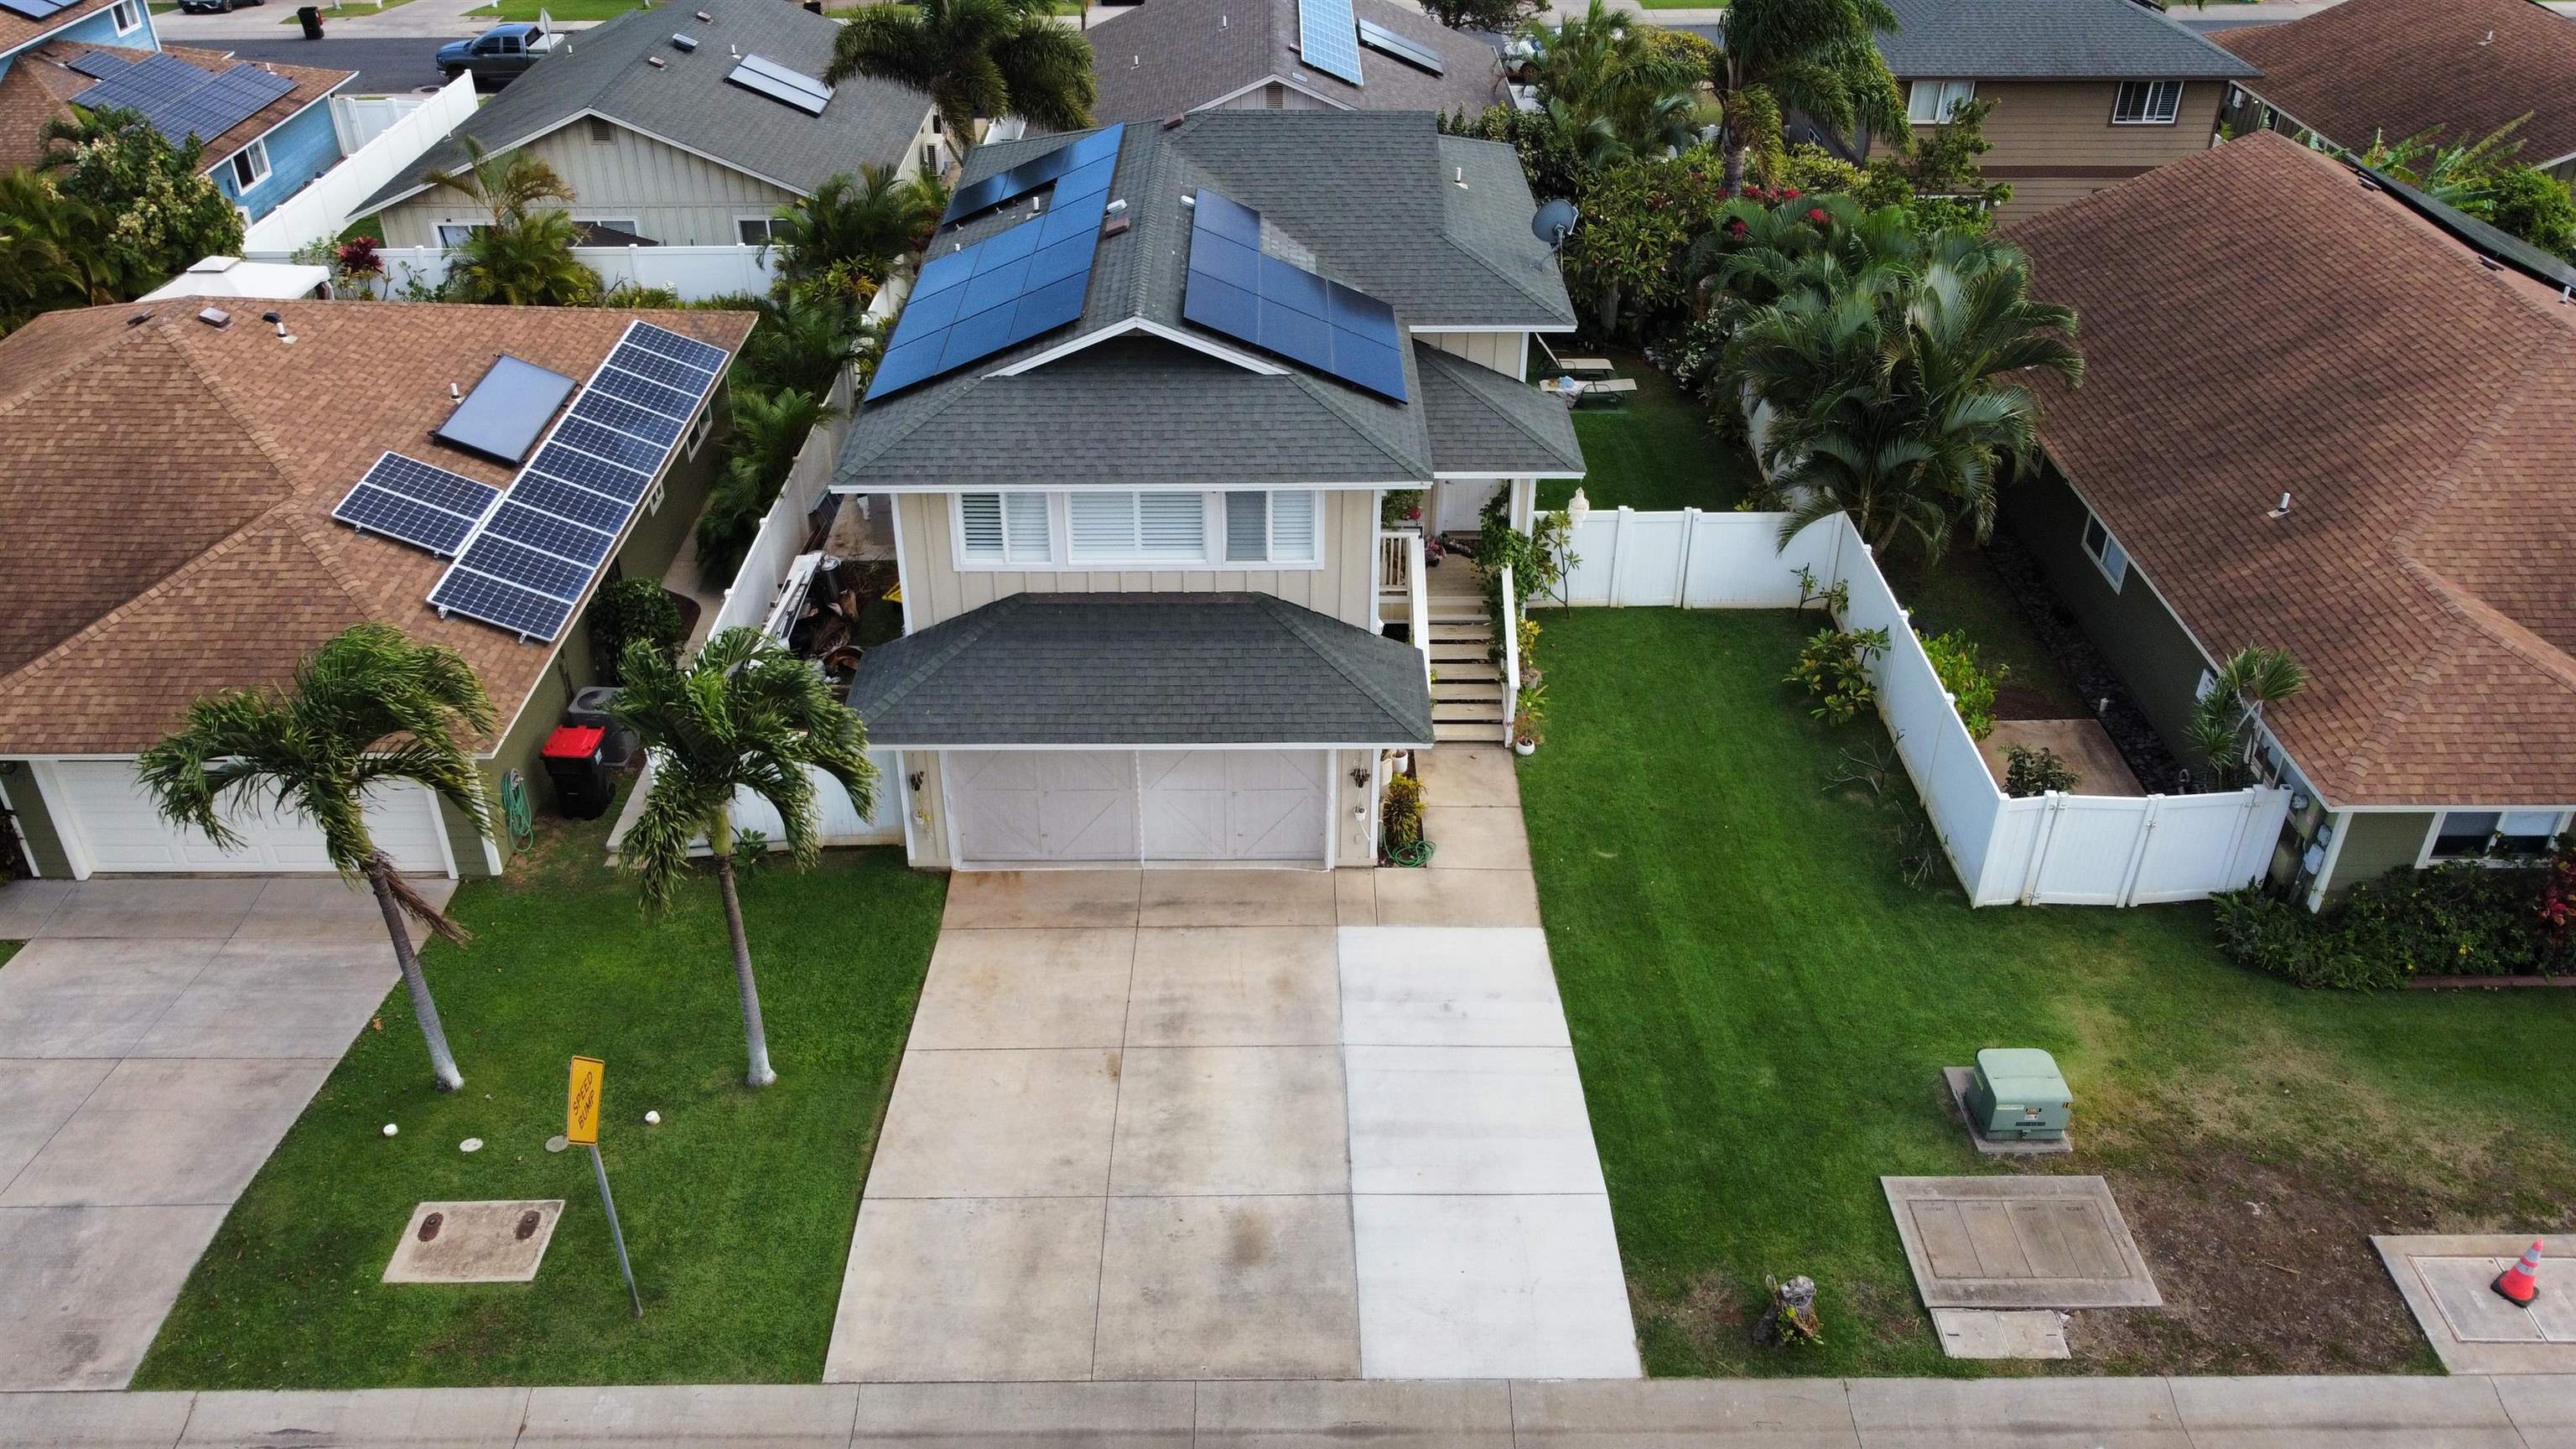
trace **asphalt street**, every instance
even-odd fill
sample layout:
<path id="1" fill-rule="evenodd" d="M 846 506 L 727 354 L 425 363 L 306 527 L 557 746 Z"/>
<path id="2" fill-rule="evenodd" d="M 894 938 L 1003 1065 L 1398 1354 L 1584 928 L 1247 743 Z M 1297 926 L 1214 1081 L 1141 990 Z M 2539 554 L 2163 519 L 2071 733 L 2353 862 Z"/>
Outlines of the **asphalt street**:
<path id="1" fill-rule="evenodd" d="M 302 41 L 291 28 L 283 28 L 277 40 L 247 40 L 232 38 L 208 42 L 243 59 L 358 71 L 358 78 L 348 89 L 350 94 L 391 94 L 440 85 L 441 77 L 433 57 L 442 40 L 434 37 L 399 37 Z"/>

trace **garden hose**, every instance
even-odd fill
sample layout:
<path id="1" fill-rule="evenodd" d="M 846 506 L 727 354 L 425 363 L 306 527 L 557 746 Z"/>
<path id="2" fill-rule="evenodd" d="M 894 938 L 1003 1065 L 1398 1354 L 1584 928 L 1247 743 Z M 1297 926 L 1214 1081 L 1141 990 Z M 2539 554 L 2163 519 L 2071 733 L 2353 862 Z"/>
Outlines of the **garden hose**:
<path id="1" fill-rule="evenodd" d="M 515 851 L 523 851 L 532 845 L 534 835 L 533 812 L 525 781 L 520 771 L 514 768 L 506 771 L 502 779 L 502 804 L 504 821 Z"/>
<path id="2" fill-rule="evenodd" d="M 1416 868 L 1427 866 L 1435 850 L 1435 842 L 1422 838 L 1408 845 L 1391 847 L 1386 852 L 1387 861 L 1393 866 Z"/>

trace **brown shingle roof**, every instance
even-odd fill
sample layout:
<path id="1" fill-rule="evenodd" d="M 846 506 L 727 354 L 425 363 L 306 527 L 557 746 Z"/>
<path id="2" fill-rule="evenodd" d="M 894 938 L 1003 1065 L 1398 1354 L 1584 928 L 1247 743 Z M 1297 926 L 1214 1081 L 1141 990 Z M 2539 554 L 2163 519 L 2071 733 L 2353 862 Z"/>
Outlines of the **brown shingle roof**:
<path id="1" fill-rule="evenodd" d="M 1273 76 L 1296 79 L 1304 88 L 1350 109 L 1477 111 L 1506 98 L 1494 49 L 1475 37 L 1445 27 L 1416 9 L 1380 0 L 1353 0 L 1357 18 L 1390 29 L 1441 57 L 1445 73 L 1437 77 L 1373 48 L 1360 48 L 1362 86 L 1304 66 L 1297 48 L 1300 12 L 1296 0 L 1155 0 L 1093 25 L 1086 33 L 1094 48 L 1098 92 L 1092 115 L 1101 124 L 1162 119 L 1209 104 Z"/>
<path id="2" fill-rule="evenodd" d="M 2485 270 L 2471 253 L 2333 160 L 2278 135 L 2260 132 L 2010 228 L 2009 238 L 2031 253 L 2037 294 L 2077 308 L 2089 375 L 2080 390 L 2047 384 L 2042 436 L 2048 452 L 2206 651 L 2221 656 L 2253 643 L 2288 647 L 2311 671 L 2309 688 L 2268 715 L 2280 740 L 2331 804 L 2565 804 L 2576 800 L 2576 621 L 2576 456 L 2562 436 L 2576 405 L 2576 322 L 2547 290 Z M 2266 517 L 2284 490 L 2294 497 L 2286 518 Z"/>
<path id="3" fill-rule="evenodd" d="M 2473 141 L 2530 112 L 2518 160 L 2540 165 L 2576 153 L 2576 25 L 2532 0 L 2342 0 L 2328 8 L 2290 23 L 2219 32 L 2211 39 L 2262 69 L 2263 77 L 2247 85 L 2297 121 L 2347 148 L 2367 148 L 2377 134 L 2394 141 L 2436 128 L 2445 142 Z"/>
<path id="4" fill-rule="evenodd" d="M 76 0 L 70 6 L 41 20 L 32 19 L 6 10 L 0 10 L 0 54 L 28 44 L 44 35 L 58 31 L 109 7 L 114 0 Z"/>
<path id="5" fill-rule="evenodd" d="M 308 301 L 284 305 L 297 341 L 289 346 L 254 319 L 218 331 L 195 320 L 201 300 L 58 311 L 35 319 L 0 346 L 0 519 L 0 754 L 127 753 L 151 744 L 197 694 L 286 679 L 298 657 L 351 623 L 379 619 L 459 650 L 475 667 L 506 720 L 530 695 L 553 651 L 461 618 L 441 621 L 424 601 L 445 562 L 331 520 L 330 512 L 381 452 L 394 449 L 502 487 L 510 472 L 429 441 L 450 410 L 449 384 L 470 387 L 502 352 L 578 378 L 589 375 L 637 315 L 732 350 L 750 330 L 747 315 Z"/>
<path id="6" fill-rule="evenodd" d="M 257 138 L 355 78 L 357 72 L 269 62 L 251 62 L 260 68 L 293 81 L 295 88 L 215 138 L 208 138 L 202 154 L 208 172 Z M 136 61 L 152 52 L 132 48 L 58 41 L 19 57 L 9 71 L 9 79 L 32 78 L 59 103 L 66 103 L 98 82 L 70 68 L 70 63 L 86 54 L 99 53 Z M 16 121 L 12 111 L 0 107 L 0 154 L 13 154 L 22 148 L 32 155 L 42 150 L 35 133 L 41 130 L 42 116 L 23 136 L 11 133 Z M 218 74 L 240 63 L 225 52 L 182 46 L 165 46 L 162 53 Z"/>

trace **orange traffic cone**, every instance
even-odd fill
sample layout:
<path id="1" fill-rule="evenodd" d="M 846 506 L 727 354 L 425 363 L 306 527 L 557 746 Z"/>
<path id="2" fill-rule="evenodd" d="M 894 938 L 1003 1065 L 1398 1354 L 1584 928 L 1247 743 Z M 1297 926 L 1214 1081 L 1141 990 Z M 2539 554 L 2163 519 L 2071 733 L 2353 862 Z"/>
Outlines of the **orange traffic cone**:
<path id="1" fill-rule="evenodd" d="M 2536 1240 L 2523 1254 L 2515 1266 L 2499 1276 L 2492 1286 L 2499 1295 L 2516 1304 L 2527 1306 L 2533 1302 L 2538 1292 L 2537 1276 L 2542 1248 L 2542 1243 Z"/>

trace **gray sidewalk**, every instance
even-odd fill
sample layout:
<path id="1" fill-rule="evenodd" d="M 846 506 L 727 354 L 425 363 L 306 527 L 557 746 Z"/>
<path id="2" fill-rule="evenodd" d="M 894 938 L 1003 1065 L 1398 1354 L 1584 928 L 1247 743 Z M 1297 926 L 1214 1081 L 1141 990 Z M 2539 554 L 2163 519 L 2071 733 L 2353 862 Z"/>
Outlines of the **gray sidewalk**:
<path id="1" fill-rule="evenodd" d="M 1516 1449 L 1520 1446 L 1761 1446 L 1765 1449 L 2011 1449 L 2011 1445 L 2094 1449 L 2554 1449 L 2576 1445 L 2576 1377 L 1903 1380 L 1062 1383 L 413 1390 L 330 1393 L 0 1394 L 0 1445 L 363 1445 L 542 1446 L 584 1444 L 857 1446 L 1278 1445 L 1364 1442 L 1410 1449 Z"/>

